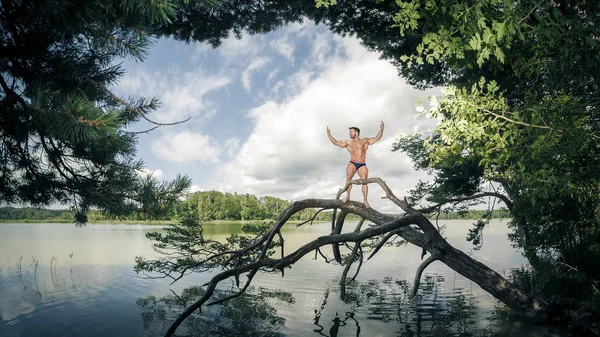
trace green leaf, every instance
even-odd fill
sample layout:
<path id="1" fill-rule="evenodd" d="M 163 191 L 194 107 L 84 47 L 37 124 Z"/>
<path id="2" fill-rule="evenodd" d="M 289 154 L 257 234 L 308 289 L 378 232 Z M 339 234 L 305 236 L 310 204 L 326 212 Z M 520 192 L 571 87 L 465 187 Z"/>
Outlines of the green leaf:
<path id="1" fill-rule="evenodd" d="M 501 48 L 498 46 L 496 46 L 495 49 L 495 54 L 494 54 L 498 60 L 502 63 L 504 63 L 505 55 Z"/>
<path id="2" fill-rule="evenodd" d="M 491 40 L 492 36 L 492 33 L 489 28 L 485 28 L 487 29 L 484 29 L 483 38 L 483 42 L 486 42 L 484 43 L 489 44 Z"/>

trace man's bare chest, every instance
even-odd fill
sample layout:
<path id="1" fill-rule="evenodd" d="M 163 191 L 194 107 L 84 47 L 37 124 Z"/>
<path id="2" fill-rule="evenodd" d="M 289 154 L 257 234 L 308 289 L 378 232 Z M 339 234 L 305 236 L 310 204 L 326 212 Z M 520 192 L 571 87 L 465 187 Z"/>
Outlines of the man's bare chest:
<path id="1" fill-rule="evenodd" d="M 350 141 L 348 144 L 348 149 L 352 151 L 362 151 L 366 150 L 367 146 L 366 147 L 367 143 L 366 142 L 362 142 Z"/>

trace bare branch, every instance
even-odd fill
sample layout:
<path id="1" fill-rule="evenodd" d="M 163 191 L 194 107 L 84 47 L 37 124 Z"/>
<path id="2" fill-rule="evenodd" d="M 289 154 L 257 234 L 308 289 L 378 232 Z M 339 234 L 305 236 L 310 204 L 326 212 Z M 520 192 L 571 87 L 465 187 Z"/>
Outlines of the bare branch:
<path id="1" fill-rule="evenodd" d="M 331 233 L 332 235 L 341 233 L 345 219 L 348 213 L 346 211 L 342 210 L 340 213 L 339 218 L 338 218 L 335 226 Z M 332 247 L 334 258 L 337 263 L 341 263 L 341 255 L 338 243 L 332 245 Z"/>
<path id="2" fill-rule="evenodd" d="M 362 248 L 360 244 L 358 244 L 359 259 L 359 263 L 356 270 L 354 275 L 348 283 L 352 282 L 355 280 L 359 273 L 364 259 L 363 260 L 364 254 Z"/>
<path id="3" fill-rule="evenodd" d="M 174 290 L 170 289 L 169 289 L 176 298 L 184 305 L 186 305 L 186 301 L 179 296 Z"/>
<path id="4" fill-rule="evenodd" d="M 404 211 L 408 213 L 415 212 L 408 204 L 406 200 L 402 200 L 398 199 L 387 185 L 382 179 L 378 178 L 368 178 L 366 179 L 359 179 L 348 181 L 344 187 L 338 191 L 336 198 L 337 199 L 348 189 L 350 185 L 356 185 L 360 184 L 360 185 L 373 183 L 377 183 L 383 189 L 386 194 L 387 199 L 391 200 L 393 202 L 398 206 Z"/>
<path id="5" fill-rule="evenodd" d="M 396 231 L 394 231 L 389 233 L 378 243 L 378 244 L 376 247 L 368 257 L 367 260 L 368 260 L 374 256 L 385 244 L 392 236 L 397 235 L 400 233 Z"/>
<path id="6" fill-rule="evenodd" d="M 488 196 L 496 197 L 502 200 L 506 204 L 507 208 L 512 209 L 512 203 L 508 197 L 500 193 L 496 192 L 481 192 L 483 193 L 474 194 L 470 196 L 463 197 L 457 198 L 449 198 L 444 201 L 428 207 L 417 209 L 418 212 L 423 213 L 430 213 L 436 211 L 440 207 L 446 204 L 459 202 L 476 199 Z"/>
<path id="7" fill-rule="evenodd" d="M 161 125 L 157 125 L 147 130 L 143 131 L 126 131 L 126 133 L 131 134 L 137 134 L 148 133 L 158 128 Z"/>
<path id="8" fill-rule="evenodd" d="M 278 230 L 277 233 L 279 237 L 280 241 L 281 253 L 281 258 L 284 258 L 284 239 L 281 233 L 281 230 Z M 284 270 L 283 268 L 281 269 L 282 277 L 284 276 Z"/>
<path id="9" fill-rule="evenodd" d="M 354 261 L 356 257 L 358 251 L 360 247 L 361 242 L 357 242 L 354 247 L 351 253 L 346 262 L 346 266 L 343 272 L 340 280 L 341 298 L 344 299 L 345 297 L 345 292 L 346 278 L 350 268 Z M 361 218 L 354 231 L 355 232 L 359 232 L 365 220 L 364 218 Z M 362 262 L 362 257 L 361 260 Z"/>
<path id="10" fill-rule="evenodd" d="M 191 314 L 197 309 L 200 309 L 203 304 L 211 298 L 218 283 L 226 279 L 235 275 L 267 267 L 278 269 L 291 265 L 310 252 L 323 246 L 335 243 L 348 242 L 359 242 L 374 236 L 380 235 L 389 231 L 410 225 L 418 221 L 418 217 L 414 215 L 409 215 L 379 226 L 374 226 L 359 232 L 322 236 L 304 245 L 291 254 L 282 259 L 277 259 L 263 258 L 250 264 L 244 265 L 224 271 L 214 276 L 209 283 L 206 291 L 204 295 L 185 310 L 174 322 L 168 330 L 165 336 L 172 336 L 180 324 Z"/>
<path id="11" fill-rule="evenodd" d="M 329 262 L 333 260 L 332 259 L 328 259 L 322 252 L 319 247 L 315 251 L 315 261 L 317 258 L 317 253 L 323 257 L 323 259 L 324 259 L 326 263 L 331 263 Z"/>
<path id="12" fill-rule="evenodd" d="M 249 274 L 245 284 L 243 288 L 235 294 L 226 297 L 212 302 L 207 304 L 207 306 L 210 306 L 222 303 L 231 299 L 241 296 L 247 289 L 251 283 L 251 282 L 253 278 L 256 274 L 259 269 L 260 268 L 256 268 L 252 270 L 251 270 Z M 239 274 L 236 274 L 237 277 L 239 277 Z"/>
<path id="13" fill-rule="evenodd" d="M 381 213 L 371 208 L 366 208 L 364 204 L 352 201 L 343 202 L 337 199 L 309 199 L 295 202 L 283 211 L 278 218 L 264 234 L 258 237 L 249 245 L 241 249 L 225 252 L 230 256 L 226 263 L 216 263 L 203 268 L 207 269 L 223 268 L 206 285 L 206 291 L 202 297 L 188 307 L 174 322 L 167 332 L 166 336 L 172 336 L 179 325 L 191 314 L 210 300 L 219 282 L 234 277 L 239 288 L 239 275 L 249 273 L 245 285 L 235 295 L 209 303 L 213 305 L 241 295 L 246 291 L 255 274 L 260 271 L 273 272 L 283 269 L 295 263 L 305 255 L 315 251 L 315 259 L 318 253 L 329 263 L 320 248 L 327 245 L 337 245 L 355 242 L 342 277 L 343 288 L 346 283 L 346 278 L 352 263 L 359 257 L 359 264 L 354 279 L 358 273 L 363 262 L 362 241 L 385 235 L 375 251 L 380 249 L 393 235 L 398 235 L 406 241 L 415 245 L 432 254 L 418 267 L 412 296 L 416 294 L 423 271 L 433 261 L 440 260 L 450 268 L 473 281 L 495 297 L 512 308 L 520 311 L 533 318 L 543 315 L 547 307 L 544 302 L 535 298 L 512 285 L 503 277 L 480 262 L 474 260 L 463 252 L 452 247 L 439 233 L 428 219 L 408 205 L 407 201 L 398 199 L 381 179 L 377 178 L 350 181 L 346 186 L 346 190 L 349 184 L 360 184 L 377 183 L 386 191 L 387 197 L 406 211 L 406 215 L 399 217 Z M 269 256 L 273 238 L 277 233 L 281 244 L 283 238 L 280 231 L 282 226 L 297 212 L 308 208 L 334 209 L 334 216 L 340 208 L 340 218 L 333 221 L 331 234 L 321 236 L 305 244 L 293 252 L 278 259 Z M 341 229 L 345 216 L 351 213 L 361 216 L 361 220 L 354 232 L 341 234 Z M 372 221 L 375 226 L 360 230 L 364 220 Z M 250 253 L 252 258 L 248 259 Z"/>
<path id="14" fill-rule="evenodd" d="M 305 221 L 301 223 L 296 225 L 296 229 L 297 228 L 309 222 L 312 226 L 314 220 L 319 213 L 325 210 L 326 209 L 321 209 L 317 211 L 310 219 Z"/>
<path id="15" fill-rule="evenodd" d="M 430 255 L 427 259 L 420 264 L 416 272 L 415 278 L 412 291 L 410 295 L 410 298 L 414 297 L 416 294 L 418 290 L 420 283 L 421 276 L 426 267 L 430 265 L 433 262 L 439 259 L 439 257 L 438 253 L 433 253 L 435 254 Z"/>
<path id="16" fill-rule="evenodd" d="M 360 248 L 361 242 L 357 242 L 354 247 L 351 253 L 346 262 L 346 266 L 342 274 L 341 281 L 340 279 L 341 294 L 342 300 L 345 296 L 345 290 L 346 280 L 347 274 L 352 264 L 356 257 L 357 253 L 358 252 Z M 354 231 L 355 232 L 359 232 L 364 222 L 364 218 L 362 218 L 357 225 L 357 226 Z M 361 258 L 361 265 L 362 263 L 362 256 Z M 357 272 L 358 274 L 358 269 Z"/>

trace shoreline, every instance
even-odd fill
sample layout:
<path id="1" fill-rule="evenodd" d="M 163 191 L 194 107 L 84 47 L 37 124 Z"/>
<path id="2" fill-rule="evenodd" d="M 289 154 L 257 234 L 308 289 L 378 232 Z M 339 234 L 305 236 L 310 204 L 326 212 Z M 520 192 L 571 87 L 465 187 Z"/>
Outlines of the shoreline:
<path id="1" fill-rule="evenodd" d="M 119 225 L 136 225 L 140 224 L 145 225 L 167 225 L 176 223 L 176 220 L 155 220 L 151 221 L 139 220 L 92 220 L 85 223 L 88 224 L 96 224 Z M 275 220 L 265 219 L 267 220 L 248 220 L 244 221 L 238 220 L 215 220 L 202 222 L 203 225 L 244 225 L 248 224 L 253 225 L 258 225 L 267 222 L 271 222 Z M 52 224 L 74 224 L 73 220 L 65 219 L 53 219 L 43 220 L 25 219 L 9 220 L 1 219 L 0 223 L 32 223 L 45 224 L 43 223 Z M 304 222 L 304 220 L 290 220 L 285 223 L 296 224 Z M 330 221 L 319 221 L 315 220 L 314 223 L 328 222 Z"/>
<path id="2" fill-rule="evenodd" d="M 151 225 L 156 226 L 174 224 L 177 220 L 155 220 L 151 221 L 143 220 L 92 220 L 85 223 L 88 224 L 124 225 Z M 262 223 L 276 221 L 269 219 L 263 220 L 247 220 L 243 221 L 239 220 L 215 220 L 202 222 L 203 225 L 243 225 L 247 224 L 252 225 L 258 225 Z M 9 220 L 1 219 L 0 223 L 32 223 L 65 224 L 75 224 L 71 219 L 51 219 L 45 220 L 23 219 Z M 471 220 L 475 221 L 479 219 L 439 219 L 440 221 Z M 306 220 L 290 220 L 285 223 L 296 224 L 304 222 Z M 330 222 L 330 220 L 316 220 L 312 222 L 317 223 Z M 494 218 L 491 220 L 510 220 L 510 218 Z M 435 221 L 435 219 L 428 219 L 431 221 Z"/>

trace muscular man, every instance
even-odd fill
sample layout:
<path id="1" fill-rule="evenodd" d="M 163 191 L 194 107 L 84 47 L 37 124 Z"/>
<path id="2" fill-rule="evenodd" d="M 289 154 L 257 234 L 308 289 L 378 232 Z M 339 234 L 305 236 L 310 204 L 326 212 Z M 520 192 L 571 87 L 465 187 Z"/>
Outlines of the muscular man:
<path id="1" fill-rule="evenodd" d="M 366 154 L 368 147 L 381 139 L 384 128 L 384 124 L 382 120 L 380 127 L 380 129 L 376 137 L 360 139 L 360 130 L 356 127 L 350 127 L 349 132 L 350 140 L 336 140 L 331 134 L 329 127 L 327 127 L 327 134 L 330 140 L 333 144 L 348 150 L 351 156 L 351 159 L 347 167 L 346 172 L 347 178 L 346 183 L 352 179 L 357 171 L 359 176 L 362 180 L 368 178 L 368 170 L 366 166 Z M 370 206 L 367 200 L 368 190 L 368 185 L 363 183 L 362 188 L 365 206 L 369 208 Z M 352 187 L 350 184 L 344 202 L 349 200 Z"/>

